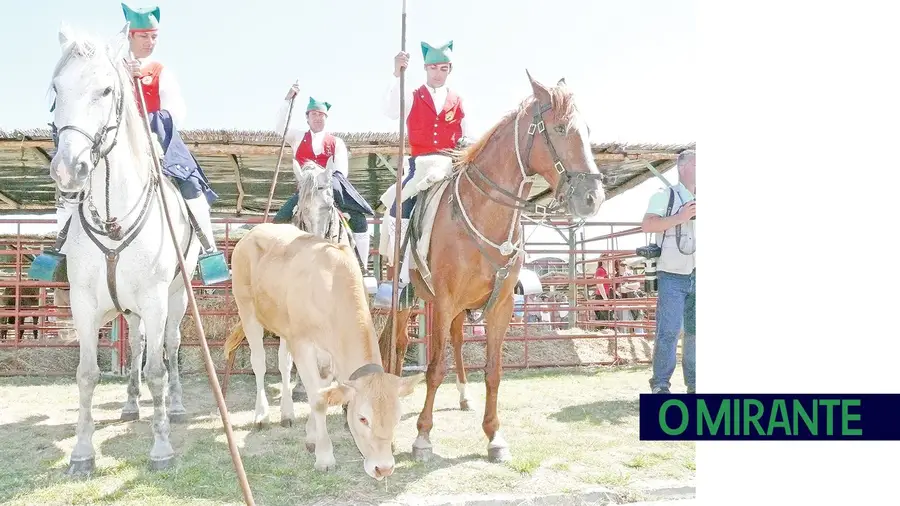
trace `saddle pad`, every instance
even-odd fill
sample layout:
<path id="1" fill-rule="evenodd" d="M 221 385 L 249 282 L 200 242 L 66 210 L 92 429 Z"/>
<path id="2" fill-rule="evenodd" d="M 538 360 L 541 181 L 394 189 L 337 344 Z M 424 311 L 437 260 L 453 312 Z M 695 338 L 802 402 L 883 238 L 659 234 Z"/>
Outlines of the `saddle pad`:
<path id="1" fill-rule="evenodd" d="M 440 183 L 437 187 L 429 189 L 424 196 L 417 201 L 417 207 L 425 199 L 422 218 L 419 224 L 421 232 L 416 244 L 418 257 L 427 264 L 429 261 L 430 241 L 437 210 L 445 192 L 452 180 L 453 179 L 446 179 Z M 426 264 L 424 271 L 431 272 Z M 411 265 L 410 267 L 420 267 Z"/>

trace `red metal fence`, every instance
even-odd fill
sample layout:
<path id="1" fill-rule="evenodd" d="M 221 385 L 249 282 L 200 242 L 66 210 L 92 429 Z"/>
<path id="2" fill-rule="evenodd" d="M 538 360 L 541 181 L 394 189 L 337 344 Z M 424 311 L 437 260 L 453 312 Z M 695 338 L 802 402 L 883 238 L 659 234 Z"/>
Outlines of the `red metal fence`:
<path id="1" fill-rule="evenodd" d="M 592 223 L 577 231 L 565 230 L 545 232 L 563 240 L 528 241 L 526 267 L 539 274 L 544 292 L 529 297 L 519 306 L 508 331 L 504 351 L 514 358 L 504 362 L 505 368 L 632 363 L 648 361 L 655 329 L 655 293 L 641 294 L 637 297 L 596 300 L 594 295 L 597 282 L 609 282 L 614 290 L 636 283 L 643 289 L 642 261 L 634 265 L 634 272 L 618 273 L 608 264 L 609 279 L 599 280 L 595 277 L 596 261 L 601 254 L 607 262 L 637 260 L 634 250 L 647 242 L 637 223 Z M 0 375 L 35 374 L 16 365 L 18 352 L 43 348 L 77 348 L 78 342 L 71 327 L 71 314 L 68 307 L 54 300 L 54 288 L 66 288 L 66 283 L 51 283 L 28 280 L 26 274 L 32 257 L 53 243 L 54 220 L 0 218 L 0 246 Z M 195 278 L 194 287 L 209 345 L 214 351 L 222 346 L 228 321 L 236 321 L 237 313 L 228 284 L 204 286 Z M 120 317 L 100 330 L 100 349 L 110 351 L 110 371 L 124 373 L 128 358 L 128 332 L 124 320 Z M 411 349 L 418 349 L 418 361 L 421 366 L 430 354 L 431 306 L 422 303 L 410 322 Z M 230 260 L 236 229 L 257 223 L 261 219 L 214 218 L 214 222 L 224 226 L 224 233 L 216 242 Z M 466 347 L 485 342 L 483 326 L 466 321 Z M 386 275 L 377 253 L 373 252 L 370 257 L 376 277 Z M 484 353 L 479 361 L 466 359 L 466 369 L 483 367 Z M 187 348 L 199 346 L 199 341 L 185 336 L 182 345 Z M 380 220 L 371 220 L 376 236 L 372 243 L 377 246 Z M 188 310 L 182 330 L 194 325 Z M 596 311 L 608 311 L 607 320 L 598 320 Z M 382 321 L 387 313 L 376 309 L 373 314 Z M 32 232 L 37 225 L 48 232 L 44 234 Z M 267 340 L 267 346 L 277 346 L 277 340 Z M 526 236 L 534 234 L 533 229 L 527 229 Z"/>

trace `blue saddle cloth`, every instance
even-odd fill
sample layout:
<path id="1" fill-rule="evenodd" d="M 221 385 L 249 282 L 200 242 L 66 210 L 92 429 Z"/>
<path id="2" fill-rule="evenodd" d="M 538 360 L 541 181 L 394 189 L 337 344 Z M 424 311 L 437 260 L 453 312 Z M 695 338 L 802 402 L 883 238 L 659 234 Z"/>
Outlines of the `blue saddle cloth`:
<path id="1" fill-rule="evenodd" d="M 357 213 L 370 216 L 374 216 L 374 211 L 368 203 L 349 181 L 343 173 L 334 170 L 332 181 L 335 204 L 341 211 L 349 213 Z"/>
<path id="2" fill-rule="evenodd" d="M 157 136 L 164 153 L 162 169 L 164 175 L 174 178 L 177 182 L 182 196 L 188 200 L 197 198 L 202 192 L 211 206 L 219 196 L 212 190 L 206 177 L 199 164 L 190 152 L 174 125 L 171 115 L 167 110 L 160 110 L 149 114 L 150 128 Z"/>

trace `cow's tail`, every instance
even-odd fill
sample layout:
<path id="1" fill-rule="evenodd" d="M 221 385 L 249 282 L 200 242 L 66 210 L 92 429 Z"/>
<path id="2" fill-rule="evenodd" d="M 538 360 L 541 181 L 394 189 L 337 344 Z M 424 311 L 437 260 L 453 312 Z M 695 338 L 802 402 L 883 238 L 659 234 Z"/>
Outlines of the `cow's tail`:
<path id="1" fill-rule="evenodd" d="M 231 332 L 225 341 L 224 345 L 225 359 L 226 361 L 230 360 L 232 354 L 241 344 L 245 337 L 245 333 L 241 322 L 239 320 L 233 328 Z"/>

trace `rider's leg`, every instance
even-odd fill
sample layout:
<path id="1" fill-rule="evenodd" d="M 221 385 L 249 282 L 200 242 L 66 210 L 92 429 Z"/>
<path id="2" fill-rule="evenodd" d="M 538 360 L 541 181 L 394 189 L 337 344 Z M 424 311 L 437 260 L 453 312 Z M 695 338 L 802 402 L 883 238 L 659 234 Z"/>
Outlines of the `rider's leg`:
<path id="1" fill-rule="evenodd" d="M 273 223 L 291 223 L 293 218 L 294 210 L 299 200 L 299 193 L 294 193 L 278 211 L 273 218 Z"/>
<path id="2" fill-rule="evenodd" d="M 206 237 L 210 248 L 206 253 L 217 251 L 211 223 L 210 207 L 204 194 L 202 192 L 198 197 L 191 199 L 185 199 L 186 204 L 195 218 L 202 232 Z"/>
<path id="3" fill-rule="evenodd" d="M 364 267 L 364 271 L 368 271 L 368 262 L 370 245 L 369 226 L 365 216 L 361 213 L 352 211 L 347 213 L 350 215 L 349 223 L 356 245 L 357 251 Z"/>

